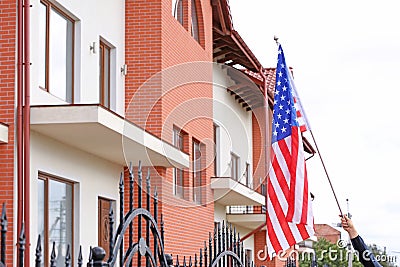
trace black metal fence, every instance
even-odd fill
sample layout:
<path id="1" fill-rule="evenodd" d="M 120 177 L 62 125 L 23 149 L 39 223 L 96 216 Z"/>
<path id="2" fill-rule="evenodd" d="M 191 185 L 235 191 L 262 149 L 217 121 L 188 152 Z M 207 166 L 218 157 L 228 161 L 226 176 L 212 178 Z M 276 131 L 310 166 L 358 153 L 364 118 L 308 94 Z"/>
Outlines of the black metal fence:
<path id="1" fill-rule="evenodd" d="M 294 258 L 288 257 L 285 262 L 284 267 L 294 267 L 298 266 L 296 264 L 296 259 Z"/>
<path id="2" fill-rule="evenodd" d="M 141 267 L 142 263 L 146 267 L 230 267 L 249 267 L 254 265 L 249 259 L 245 258 L 243 243 L 241 242 L 239 234 L 232 225 L 223 223 L 215 227 L 213 233 L 209 233 L 209 238 L 194 256 L 180 258 L 177 254 L 175 257 L 164 252 L 164 224 L 162 214 L 160 218 L 160 228 L 158 224 L 158 196 L 156 187 L 153 196 L 150 195 L 150 171 L 145 178 L 146 190 L 143 190 L 143 179 L 141 163 L 139 162 L 136 185 L 137 185 L 138 198 L 134 200 L 134 186 L 135 180 L 132 169 L 132 164 L 129 168 L 129 192 L 128 203 L 129 209 L 125 214 L 124 209 L 125 200 L 124 191 L 124 176 L 121 172 L 119 187 L 119 224 L 114 234 L 114 227 L 115 221 L 114 212 L 111 205 L 109 213 L 109 232 L 110 242 L 108 259 L 105 259 L 106 254 L 104 249 L 100 247 L 91 247 L 87 262 L 87 267 L 114 266 L 118 263 L 119 266 L 134 266 Z M 6 258 L 6 243 L 7 221 L 5 204 L 3 204 L 1 219 L 1 250 L 0 267 L 5 266 Z M 24 229 L 22 225 L 18 241 L 18 261 L 19 267 L 24 266 L 25 243 Z M 39 235 L 35 253 L 35 267 L 43 266 L 41 240 Z M 53 243 L 49 266 L 53 267 L 60 266 L 56 259 L 56 244 Z M 75 266 L 71 261 L 70 247 L 67 246 L 66 254 L 62 265 L 66 267 Z M 77 266 L 83 266 L 82 250 L 80 246 L 77 262 Z M 151 211 L 151 202 L 153 202 L 153 215 Z M 138 229 L 134 229 L 134 222 Z M 145 205 L 142 204 L 145 199 Z"/>
<path id="3" fill-rule="evenodd" d="M 7 219 L 6 214 L 5 203 L 3 203 L 2 211 L 0 221 L 1 228 L 0 241 L 0 267 L 3 267 L 5 264 L 6 246 L 6 242 L 7 224 Z"/>

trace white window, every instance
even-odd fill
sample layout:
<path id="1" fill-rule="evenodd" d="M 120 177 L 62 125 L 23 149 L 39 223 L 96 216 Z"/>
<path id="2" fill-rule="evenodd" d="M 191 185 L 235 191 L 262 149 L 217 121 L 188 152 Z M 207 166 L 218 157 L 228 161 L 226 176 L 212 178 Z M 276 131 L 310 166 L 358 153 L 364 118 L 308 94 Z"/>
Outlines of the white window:
<path id="1" fill-rule="evenodd" d="M 196 2 L 197 1 L 193 0 L 191 2 L 191 33 L 194 39 L 198 42 L 200 42 L 199 30 L 198 15 L 196 4 Z"/>
<path id="2" fill-rule="evenodd" d="M 74 20 L 67 15 L 51 3 L 46 1 L 42 1 L 39 7 L 40 16 L 39 31 L 39 40 L 40 44 L 39 55 L 40 60 L 38 64 L 40 69 L 39 80 L 39 86 L 53 95 L 66 102 L 73 103 L 73 58 L 74 50 L 73 46 L 74 30 Z"/>
<path id="3" fill-rule="evenodd" d="M 184 196 L 184 172 L 183 170 L 178 168 L 174 168 L 173 173 L 173 194 L 179 197 L 183 198 Z M 173 131 L 173 145 L 177 147 L 179 150 L 183 151 L 184 147 L 184 134 L 180 129 L 174 128 Z"/>
<path id="4" fill-rule="evenodd" d="M 237 155 L 232 152 L 231 153 L 231 178 L 236 181 L 239 181 L 240 175 L 239 176 L 240 163 L 240 159 Z"/>
<path id="5" fill-rule="evenodd" d="M 68 244 L 70 247 L 70 254 L 74 253 L 72 240 L 73 234 L 73 183 L 39 172 L 38 187 L 38 232 L 41 236 L 45 267 L 49 261 L 52 249 L 53 243 L 54 242 L 57 253 L 56 261 L 61 264 L 64 263 Z"/>
<path id="6" fill-rule="evenodd" d="M 202 161 L 201 148 L 201 144 L 199 141 L 195 140 L 193 142 L 193 184 L 192 182 L 193 190 L 193 201 L 198 204 L 202 204 L 203 183 L 202 182 Z"/>
<path id="7" fill-rule="evenodd" d="M 184 15 L 183 14 L 184 10 L 183 5 L 183 0 L 172 0 L 172 14 L 182 26 L 183 24 L 183 19 Z"/>
<path id="8" fill-rule="evenodd" d="M 245 176 L 245 180 L 246 186 L 252 189 L 253 189 L 253 184 L 251 172 L 250 165 L 247 161 L 246 163 Z"/>
<path id="9" fill-rule="evenodd" d="M 218 178 L 220 166 L 219 158 L 220 134 L 220 130 L 218 125 L 214 124 L 214 163 L 214 176 Z"/>

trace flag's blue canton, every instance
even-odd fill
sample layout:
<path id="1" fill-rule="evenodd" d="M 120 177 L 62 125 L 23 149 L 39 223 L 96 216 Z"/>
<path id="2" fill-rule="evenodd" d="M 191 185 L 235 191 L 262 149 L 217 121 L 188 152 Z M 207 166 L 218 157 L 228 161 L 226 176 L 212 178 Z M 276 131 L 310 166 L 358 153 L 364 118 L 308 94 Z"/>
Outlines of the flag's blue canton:
<path id="1" fill-rule="evenodd" d="M 276 71 L 276 80 L 274 96 L 273 116 L 272 127 L 272 143 L 278 141 L 291 135 L 291 127 L 295 125 L 299 126 L 299 125 L 296 119 L 296 111 L 293 98 L 291 84 L 290 86 L 288 75 L 289 75 L 285 60 L 283 50 L 279 44 L 278 61 Z"/>

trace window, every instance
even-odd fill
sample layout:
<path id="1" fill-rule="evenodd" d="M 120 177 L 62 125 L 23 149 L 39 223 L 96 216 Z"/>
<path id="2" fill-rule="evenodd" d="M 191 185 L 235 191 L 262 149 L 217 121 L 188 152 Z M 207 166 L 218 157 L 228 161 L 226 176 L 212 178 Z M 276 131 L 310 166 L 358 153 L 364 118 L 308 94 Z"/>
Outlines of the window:
<path id="1" fill-rule="evenodd" d="M 214 133 L 213 139 L 214 137 L 214 176 L 217 177 L 218 177 L 219 171 L 219 126 L 215 124 L 214 124 L 213 130 L 214 129 L 213 135 Z"/>
<path id="2" fill-rule="evenodd" d="M 192 182 L 193 190 L 193 201 L 198 204 L 202 204 L 202 168 L 201 145 L 199 141 L 195 140 L 193 142 L 193 184 Z"/>
<path id="3" fill-rule="evenodd" d="M 235 180 L 235 181 L 239 181 L 239 174 L 240 162 L 240 158 L 235 154 L 231 152 L 231 178 Z"/>
<path id="4" fill-rule="evenodd" d="M 182 169 L 174 168 L 173 173 L 173 194 L 179 197 L 183 198 L 184 196 L 184 191 L 183 193 L 184 185 L 184 172 Z M 182 152 L 184 149 L 184 134 L 180 129 L 174 128 L 173 131 L 173 145 L 180 149 Z"/>
<path id="5" fill-rule="evenodd" d="M 101 104 L 105 107 L 110 108 L 110 64 L 111 52 L 111 48 L 102 41 L 100 41 L 99 50 L 100 56 L 99 65 L 100 75 L 99 73 L 100 82 L 99 80 L 100 88 L 100 104 Z"/>
<path id="6" fill-rule="evenodd" d="M 183 20 L 184 16 L 183 0 L 172 0 L 172 13 L 173 15 L 181 25 L 184 25 L 184 21 Z"/>
<path id="7" fill-rule="evenodd" d="M 191 3 L 191 33 L 193 37 L 196 41 L 200 43 L 199 31 L 198 14 L 195 0 L 192 0 Z"/>
<path id="8" fill-rule="evenodd" d="M 53 95 L 66 102 L 73 103 L 73 56 L 74 50 L 73 46 L 74 26 L 74 20 L 48 1 L 42 1 L 39 7 L 40 18 L 39 27 L 39 56 L 40 60 L 38 64 L 40 69 L 39 80 L 39 86 Z"/>
<path id="9" fill-rule="evenodd" d="M 245 249 L 245 267 L 251 267 L 252 261 L 252 254 L 253 254 L 251 249 Z"/>
<path id="10" fill-rule="evenodd" d="M 57 257 L 56 261 L 61 263 L 65 261 L 67 246 L 70 245 L 70 249 L 71 255 L 74 250 L 72 241 L 73 231 L 73 184 L 43 173 L 39 173 L 38 186 L 38 232 L 41 236 L 42 247 L 44 252 L 44 261 L 46 267 L 49 260 L 53 244 L 54 241 L 57 253 Z"/>
<path id="11" fill-rule="evenodd" d="M 250 164 L 247 162 L 246 161 L 245 177 L 246 186 L 252 189 L 253 189 L 253 185 L 250 169 Z"/>

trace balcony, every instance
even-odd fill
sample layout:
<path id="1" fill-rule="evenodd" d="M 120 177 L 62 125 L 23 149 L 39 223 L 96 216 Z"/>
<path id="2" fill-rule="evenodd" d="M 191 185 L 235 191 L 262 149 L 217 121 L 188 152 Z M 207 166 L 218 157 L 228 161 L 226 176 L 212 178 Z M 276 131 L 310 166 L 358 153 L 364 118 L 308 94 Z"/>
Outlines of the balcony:
<path id="1" fill-rule="evenodd" d="M 0 144 L 7 143 L 8 143 L 8 125 L 5 124 L 0 122 Z"/>
<path id="2" fill-rule="evenodd" d="M 98 105 L 64 105 L 60 106 L 31 106 L 31 130 L 54 139 L 60 142 L 115 163 L 123 165 L 127 164 L 126 160 L 136 164 L 141 160 L 143 166 L 155 166 L 189 168 L 189 155 L 181 151 L 170 144 L 147 132 L 133 123 L 127 121 L 122 117 Z"/>
<path id="3" fill-rule="evenodd" d="M 265 205 L 265 197 L 253 189 L 235 180 L 230 177 L 211 177 L 211 188 L 214 192 L 214 201 L 225 206 L 246 205 Z"/>
<path id="4" fill-rule="evenodd" d="M 264 224 L 266 220 L 266 212 L 265 205 L 260 206 L 229 206 L 227 210 L 227 221 L 234 224 L 245 228 L 252 229 L 252 230 L 257 228 Z M 264 227 L 261 229 L 265 229 L 265 225 Z"/>

